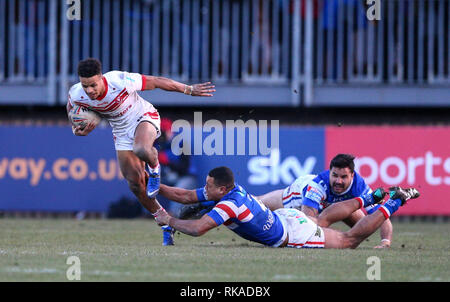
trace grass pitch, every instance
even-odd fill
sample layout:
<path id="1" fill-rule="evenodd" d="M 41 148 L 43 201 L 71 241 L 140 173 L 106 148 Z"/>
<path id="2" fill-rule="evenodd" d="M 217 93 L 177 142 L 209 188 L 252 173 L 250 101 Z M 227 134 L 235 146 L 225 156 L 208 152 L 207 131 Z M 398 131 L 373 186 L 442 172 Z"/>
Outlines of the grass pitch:
<path id="1" fill-rule="evenodd" d="M 76 256 L 80 259 L 81 281 L 173 281 L 194 282 L 199 281 L 280 282 L 303 281 L 367 281 L 368 257 L 377 255 L 381 262 L 381 281 L 450 281 L 450 223 L 394 223 L 394 241 L 390 250 L 374 250 L 373 246 L 379 243 L 379 234 L 375 233 L 356 250 L 279 249 L 266 247 L 242 239 L 222 226 L 201 237 L 192 237 L 179 233 L 175 234 L 175 246 L 162 246 L 162 232 L 155 222 L 146 219 L 128 220 L 84 220 L 80 221 L 67 219 L 6 219 L 0 219 L 0 281 L 67 281 L 66 272 L 71 265 L 66 264 L 68 256 Z M 337 224 L 337 228 L 346 230 L 345 226 Z"/>

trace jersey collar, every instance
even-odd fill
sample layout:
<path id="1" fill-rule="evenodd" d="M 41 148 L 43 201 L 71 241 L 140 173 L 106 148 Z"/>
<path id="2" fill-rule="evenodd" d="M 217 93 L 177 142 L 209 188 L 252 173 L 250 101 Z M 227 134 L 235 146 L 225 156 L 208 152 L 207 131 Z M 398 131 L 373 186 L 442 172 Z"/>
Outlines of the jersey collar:
<path id="1" fill-rule="evenodd" d="M 241 192 L 242 194 L 242 190 L 241 186 L 239 186 L 236 182 L 234 185 L 234 188 L 224 196 L 221 200 L 222 202 L 222 200 L 226 200 L 233 194 L 237 191 Z"/>

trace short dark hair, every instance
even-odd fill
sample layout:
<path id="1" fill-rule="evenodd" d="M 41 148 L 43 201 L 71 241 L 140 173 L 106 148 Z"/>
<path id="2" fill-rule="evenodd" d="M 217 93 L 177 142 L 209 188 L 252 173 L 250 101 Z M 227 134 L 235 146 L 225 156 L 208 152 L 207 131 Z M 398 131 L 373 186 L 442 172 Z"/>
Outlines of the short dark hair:
<path id="1" fill-rule="evenodd" d="M 333 167 L 340 168 L 349 168 L 352 173 L 354 172 L 355 165 L 354 162 L 355 156 L 354 156 L 350 154 L 338 154 L 331 160 L 330 165 L 330 171 Z"/>
<path id="2" fill-rule="evenodd" d="M 208 176 L 214 178 L 214 184 L 217 186 L 224 186 L 228 188 L 234 186 L 234 176 L 232 171 L 228 167 L 222 166 L 223 167 L 218 167 L 213 169 L 209 171 Z"/>
<path id="3" fill-rule="evenodd" d="M 102 67 L 101 63 L 98 59 L 92 58 L 88 58 L 79 62 L 77 68 L 78 76 L 88 78 L 93 76 L 102 74 Z"/>

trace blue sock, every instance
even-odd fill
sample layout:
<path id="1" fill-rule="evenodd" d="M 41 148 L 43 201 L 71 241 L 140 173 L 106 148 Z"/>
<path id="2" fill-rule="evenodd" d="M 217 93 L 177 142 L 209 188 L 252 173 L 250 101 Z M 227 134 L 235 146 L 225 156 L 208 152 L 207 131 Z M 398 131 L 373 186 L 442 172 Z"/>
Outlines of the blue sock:
<path id="1" fill-rule="evenodd" d="M 374 204 L 375 201 L 374 200 L 372 193 L 370 193 L 360 196 L 362 200 L 363 204 L 362 203 L 362 207 L 364 207 L 364 208 L 370 205 Z"/>
<path id="2" fill-rule="evenodd" d="M 160 166 L 158 162 L 158 165 L 155 167 L 153 168 L 149 166 L 151 165 L 147 164 L 148 169 L 150 174 L 155 175 L 159 175 L 160 173 Z"/>
<path id="3" fill-rule="evenodd" d="M 163 230 L 163 245 L 166 246 L 170 245 L 174 245 L 173 234 L 173 228 L 168 225 L 165 225 L 160 228 Z"/>
<path id="4" fill-rule="evenodd" d="M 396 200 L 390 199 L 387 201 L 379 208 L 383 213 L 386 218 L 389 218 L 393 213 L 397 211 L 400 206 L 401 206 L 402 202 L 400 199 L 394 199 Z"/>

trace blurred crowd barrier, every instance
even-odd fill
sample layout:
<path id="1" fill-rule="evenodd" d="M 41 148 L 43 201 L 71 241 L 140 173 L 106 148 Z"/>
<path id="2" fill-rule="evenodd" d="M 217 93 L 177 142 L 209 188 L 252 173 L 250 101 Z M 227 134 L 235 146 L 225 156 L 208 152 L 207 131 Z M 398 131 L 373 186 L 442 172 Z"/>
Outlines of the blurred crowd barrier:
<path id="1" fill-rule="evenodd" d="M 176 131 L 174 140 L 186 147 L 183 151 L 191 155 L 191 159 L 196 168 L 197 183 L 202 187 L 209 170 L 218 166 L 228 166 L 234 171 L 237 182 L 254 195 L 258 195 L 287 187 L 298 177 L 307 174 L 316 174 L 328 169 L 329 161 L 338 153 L 350 153 L 356 156 L 356 169 L 373 189 L 379 186 L 389 187 L 396 185 L 407 187 L 414 186 L 421 192 L 421 197 L 400 209 L 397 215 L 411 215 L 450 216 L 450 150 L 447 145 L 450 140 L 450 126 L 392 126 L 378 127 L 372 126 L 318 127 L 281 126 L 277 129 L 269 128 L 266 135 L 257 133 L 257 144 L 261 147 L 261 142 L 272 150 L 267 153 L 255 148 L 251 128 L 222 129 L 204 132 L 201 128 L 193 128 L 188 136 Z M 111 131 L 108 127 L 99 127 L 86 137 L 74 137 L 69 126 L 0 126 L 0 138 L 5 144 L 0 144 L 0 211 L 106 212 L 110 204 L 123 197 L 134 198 L 120 172 L 116 159 Z M 272 136 L 272 131 L 277 131 L 277 135 Z"/>
<path id="2" fill-rule="evenodd" d="M 104 71 L 117 69 L 169 77 L 189 83 L 205 80 L 213 81 L 218 87 L 214 100 L 209 102 L 176 94 L 168 96 L 158 91 L 142 93 L 156 104 L 169 105 L 306 106 L 448 106 L 450 81 L 450 0 L 372 0 L 369 4 L 364 0 L 105 0 L 0 0 L 0 104 L 26 105 L 30 104 L 59 105 L 66 103 L 68 87 L 77 81 L 76 68 L 78 60 L 93 56 L 102 60 Z"/>

